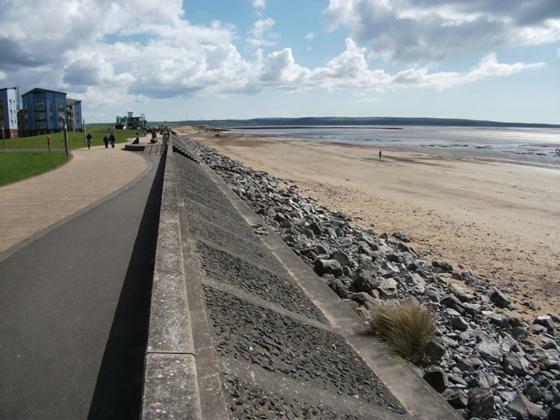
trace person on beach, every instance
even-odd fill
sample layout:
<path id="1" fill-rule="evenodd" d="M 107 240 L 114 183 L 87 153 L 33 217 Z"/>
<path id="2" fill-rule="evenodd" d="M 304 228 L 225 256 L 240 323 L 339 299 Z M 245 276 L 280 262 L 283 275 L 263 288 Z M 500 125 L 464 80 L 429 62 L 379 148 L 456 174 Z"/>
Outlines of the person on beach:
<path id="1" fill-rule="evenodd" d="M 111 147 L 114 148 L 115 146 L 115 141 L 116 141 L 115 137 L 113 133 L 111 133 L 109 137 L 110 143 L 111 143 Z"/>
<path id="2" fill-rule="evenodd" d="M 108 148 L 109 138 L 106 133 L 103 138 L 103 143 L 104 141 L 105 148 Z"/>
<path id="3" fill-rule="evenodd" d="M 380 148 L 379 153 L 379 160 L 382 160 L 382 151 Z"/>
<path id="4" fill-rule="evenodd" d="M 87 143 L 88 150 L 89 149 L 91 149 L 92 141 L 93 143 L 93 138 L 91 134 L 92 133 L 88 133 L 86 137 Z"/>

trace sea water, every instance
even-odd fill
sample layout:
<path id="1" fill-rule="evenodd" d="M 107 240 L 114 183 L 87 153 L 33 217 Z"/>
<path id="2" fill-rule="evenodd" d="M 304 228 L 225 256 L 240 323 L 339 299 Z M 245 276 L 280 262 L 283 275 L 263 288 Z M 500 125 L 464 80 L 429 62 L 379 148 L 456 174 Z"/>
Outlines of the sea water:
<path id="1" fill-rule="evenodd" d="M 234 133 L 259 136 L 272 136 L 278 138 L 296 138 L 315 141 L 352 143 L 382 148 L 402 148 L 437 152 L 447 154 L 520 160 L 533 163 L 560 164 L 560 157 L 556 150 L 560 148 L 560 129 L 548 128 L 507 128 L 419 126 L 386 127 L 376 126 L 343 127 L 339 126 L 319 127 L 310 126 L 293 128 L 272 128 L 260 127 L 231 129 Z"/>

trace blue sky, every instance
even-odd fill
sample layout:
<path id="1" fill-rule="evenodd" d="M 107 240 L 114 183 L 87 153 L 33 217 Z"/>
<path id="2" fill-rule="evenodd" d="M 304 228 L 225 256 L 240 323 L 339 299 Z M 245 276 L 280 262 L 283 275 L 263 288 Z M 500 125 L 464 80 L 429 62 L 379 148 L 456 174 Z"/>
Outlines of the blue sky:
<path id="1" fill-rule="evenodd" d="M 129 111 L 144 112 L 149 120 L 317 116 L 413 116 L 487 119 L 507 121 L 560 123 L 560 2 L 556 0 L 507 1 L 503 0 L 204 0 L 119 0 L 0 0 L 0 48 L 0 87 L 17 86 L 24 92 L 36 86 L 67 91 L 70 96 L 83 99 L 85 118 L 91 122 L 113 121 L 115 115 Z"/>

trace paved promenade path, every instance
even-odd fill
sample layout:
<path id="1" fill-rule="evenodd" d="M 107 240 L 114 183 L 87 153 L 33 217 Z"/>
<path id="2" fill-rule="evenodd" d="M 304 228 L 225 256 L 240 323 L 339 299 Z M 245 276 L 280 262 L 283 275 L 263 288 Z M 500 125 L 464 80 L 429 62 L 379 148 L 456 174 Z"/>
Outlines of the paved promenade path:
<path id="1" fill-rule="evenodd" d="M 74 150 L 72 160 L 64 165 L 50 172 L 15 183 L 0 188 L 0 259 L 2 259 L 2 253 L 59 221 L 64 219 L 87 207 L 132 181 L 144 172 L 149 166 L 146 160 L 140 156 L 122 151 L 123 145 L 119 144 L 115 149 L 100 147 L 95 147 L 90 150 L 84 149 Z"/>
<path id="2" fill-rule="evenodd" d="M 59 219 L 64 218 L 136 178 L 148 167 L 148 172 L 136 182 L 112 197 L 74 217 L 18 250 L 0 263 L 0 419 L 29 419 L 137 418 L 139 414 L 147 323 L 161 190 L 162 166 L 158 155 L 145 153 L 144 157 L 134 153 L 102 148 L 89 151 L 75 151 L 73 160 L 59 170 L 0 190 L 2 219 L 7 215 L 12 220 L 0 227 L 0 231 L 12 229 L 11 235 L 2 239 L 3 246 L 18 240 L 29 232 L 34 232 Z M 27 232 L 20 232 L 15 225 L 39 219 Z M 6 192 L 19 201 L 21 207 L 11 207 Z M 25 210 L 26 214 L 10 215 Z M 27 191 L 17 194 L 18 188 Z"/>

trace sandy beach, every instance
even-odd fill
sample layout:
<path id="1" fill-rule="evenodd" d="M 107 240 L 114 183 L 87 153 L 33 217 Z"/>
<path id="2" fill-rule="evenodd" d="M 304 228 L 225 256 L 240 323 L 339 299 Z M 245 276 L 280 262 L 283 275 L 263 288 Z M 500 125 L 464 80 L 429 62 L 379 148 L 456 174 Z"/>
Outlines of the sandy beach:
<path id="1" fill-rule="evenodd" d="M 315 199 L 324 206 L 351 214 L 361 226 L 381 232 L 405 231 L 414 238 L 413 248 L 428 253 L 431 258 L 445 259 L 457 267 L 464 267 L 486 277 L 499 288 L 510 295 L 519 306 L 518 314 L 535 314 L 524 303 L 532 302 L 538 305 L 537 313 L 559 313 L 560 293 L 560 170 L 486 159 L 435 155 L 385 149 L 382 161 L 378 157 L 378 149 L 368 146 L 341 144 L 329 144 L 292 139 L 288 140 L 234 135 L 216 137 L 214 133 L 203 133 L 183 128 L 191 137 L 255 169 L 262 170 L 296 184 L 302 193 Z"/>

